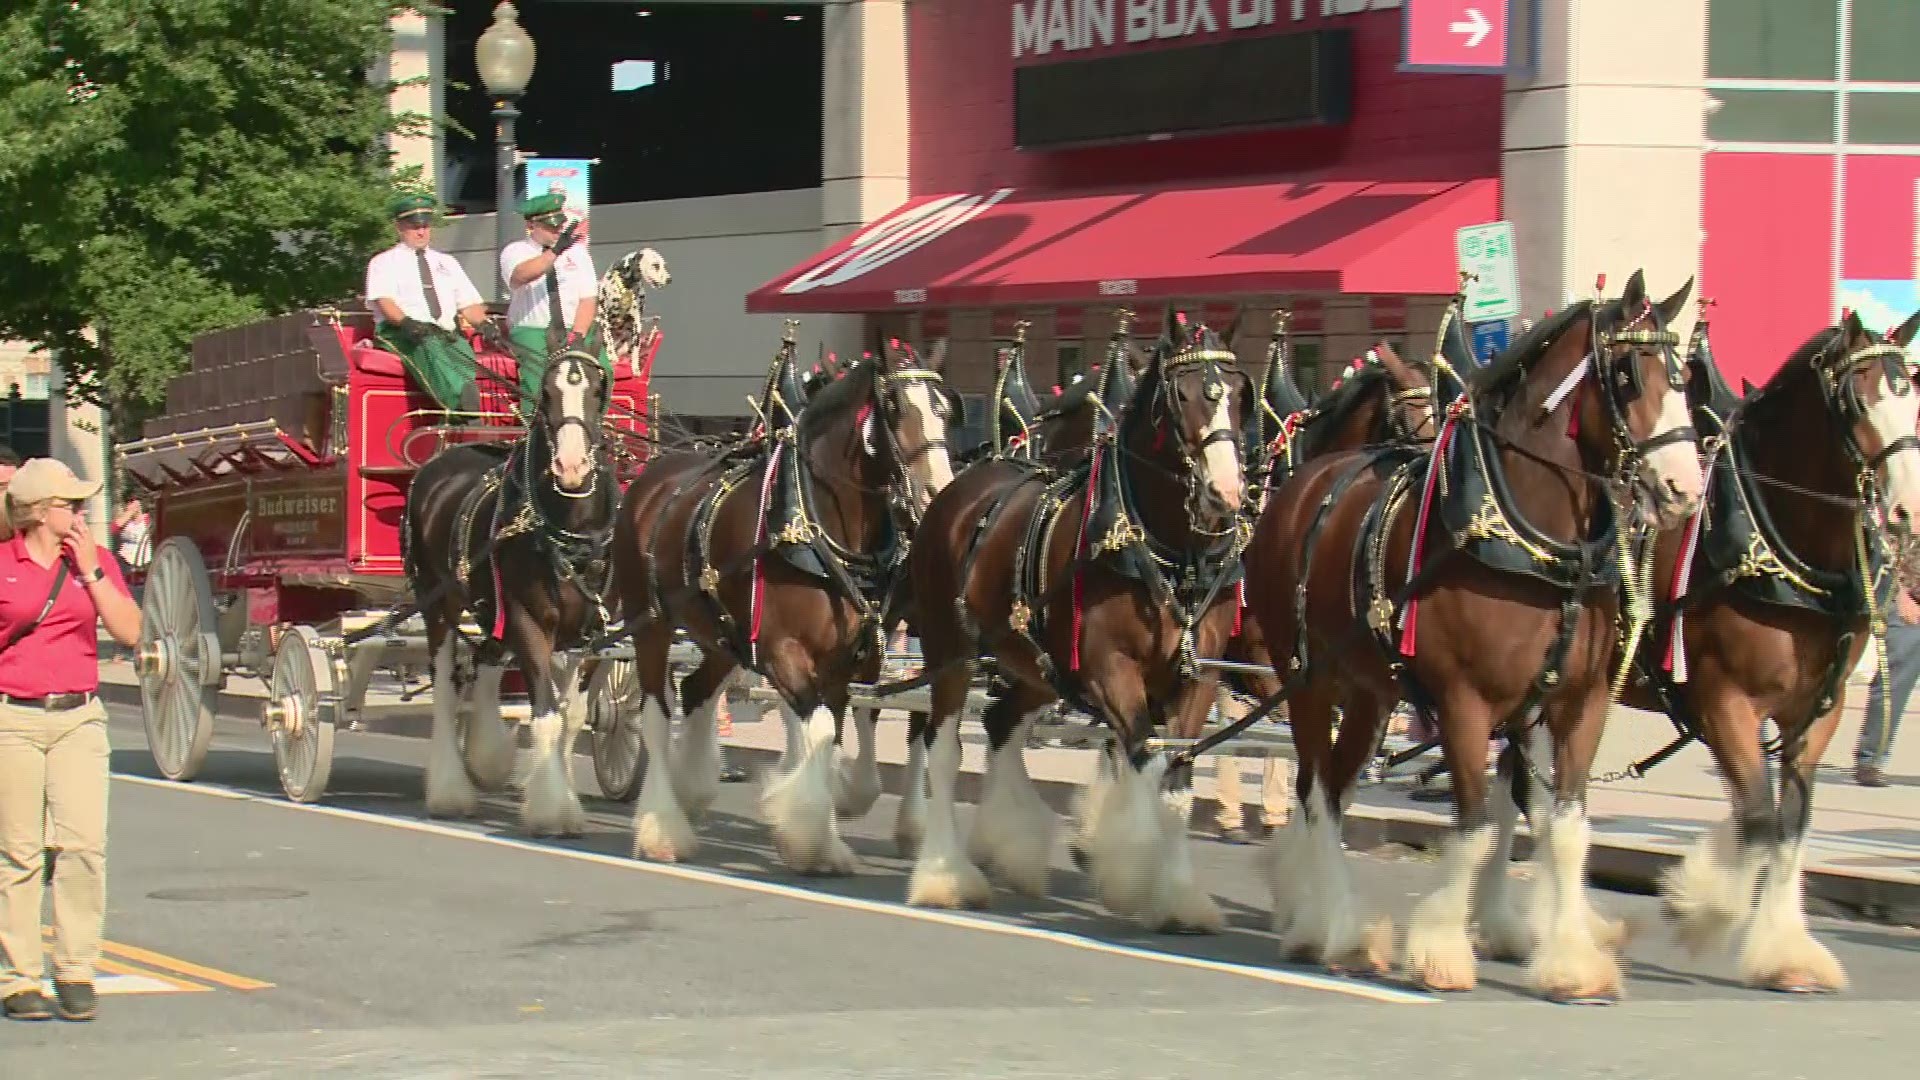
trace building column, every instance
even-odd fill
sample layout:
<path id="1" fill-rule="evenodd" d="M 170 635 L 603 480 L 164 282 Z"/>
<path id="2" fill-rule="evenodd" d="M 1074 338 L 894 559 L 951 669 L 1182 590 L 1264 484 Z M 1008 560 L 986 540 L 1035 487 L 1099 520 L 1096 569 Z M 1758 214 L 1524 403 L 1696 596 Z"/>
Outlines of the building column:
<path id="1" fill-rule="evenodd" d="M 408 115 L 428 121 L 427 128 L 416 133 L 391 135 L 389 142 L 395 170 L 416 166 L 421 169 L 424 190 L 436 192 L 443 174 L 444 134 L 440 124 L 444 117 L 445 57 L 444 23 L 441 17 L 408 12 L 391 18 L 392 50 L 375 76 L 388 85 L 414 80 L 410 85 L 394 86 L 389 95 L 389 109 L 395 116 Z"/>
<path id="2" fill-rule="evenodd" d="M 1611 295 L 1640 267 L 1656 300 L 1669 294 L 1700 271 L 1706 55 L 1706 0 L 1541 0 L 1540 53 L 1535 77 L 1509 79 L 1505 101 L 1502 170 L 1503 215 L 1514 223 L 1524 315 L 1530 318 L 1592 293 L 1597 275 L 1605 274 Z M 1686 334 L 1699 310 L 1691 301 L 1674 330 Z"/>
<path id="3" fill-rule="evenodd" d="M 66 391 L 64 370 L 56 358 L 50 366 L 48 431 L 50 455 L 69 466 L 81 481 L 102 483 L 101 490 L 86 503 L 86 519 L 99 543 L 107 543 L 114 505 L 109 462 L 111 447 L 104 413 L 99 407 L 69 397 Z"/>
<path id="4" fill-rule="evenodd" d="M 908 103 L 907 8 L 904 0 L 838 0 L 824 7 L 822 247 L 830 246 L 902 204 L 908 197 Z M 864 348 L 861 317 L 831 317 L 821 325 L 821 336 L 831 350 L 856 355 Z"/>

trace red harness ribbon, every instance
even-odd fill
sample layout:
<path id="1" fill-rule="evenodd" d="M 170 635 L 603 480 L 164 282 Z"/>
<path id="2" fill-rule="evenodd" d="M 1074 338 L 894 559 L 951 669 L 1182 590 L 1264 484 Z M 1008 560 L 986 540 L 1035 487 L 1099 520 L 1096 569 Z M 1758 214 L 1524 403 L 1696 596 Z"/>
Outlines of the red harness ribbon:
<path id="1" fill-rule="evenodd" d="M 770 494 L 785 445 L 777 445 L 770 454 L 761 489 L 754 541 L 756 549 L 763 545 L 767 532 Z M 750 597 L 750 620 L 749 643 L 756 653 L 761 630 L 765 584 L 763 555 L 755 554 L 753 561 L 752 587 Z"/>
<path id="2" fill-rule="evenodd" d="M 1447 419 L 1435 442 L 1423 491 L 1409 560 L 1408 581 L 1415 580 L 1423 565 L 1425 540 L 1431 507 L 1443 466 L 1443 456 L 1457 430 L 1459 410 L 1450 408 Z M 1409 595 L 1406 605 L 1399 650 L 1403 656 L 1414 656 L 1416 643 L 1418 599 Z"/>

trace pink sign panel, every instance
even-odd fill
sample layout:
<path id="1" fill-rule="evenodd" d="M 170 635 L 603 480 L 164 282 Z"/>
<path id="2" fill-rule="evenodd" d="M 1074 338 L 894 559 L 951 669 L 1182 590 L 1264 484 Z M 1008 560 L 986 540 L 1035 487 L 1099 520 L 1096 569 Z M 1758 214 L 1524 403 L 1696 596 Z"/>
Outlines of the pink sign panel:
<path id="1" fill-rule="evenodd" d="M 1403 45 L 1401 70 L 1493 74 L 1506 71 L 1509 61 L 1510 0 L 1403 0 Z"/>

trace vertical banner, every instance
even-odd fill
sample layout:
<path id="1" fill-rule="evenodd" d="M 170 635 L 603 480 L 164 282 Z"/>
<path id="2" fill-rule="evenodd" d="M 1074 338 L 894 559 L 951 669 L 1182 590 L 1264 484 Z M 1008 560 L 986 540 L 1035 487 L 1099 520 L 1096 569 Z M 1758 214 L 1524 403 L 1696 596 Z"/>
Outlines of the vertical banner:
<path id="1" fill-rule="evenodd" d="M 590 192 L 590 170 L 594 159 L 561 159 L 529 158 L 525 166 L 526 198 L 548 193 L 559 193 L 565 198 L 567 213 L 582 222 L 579 234 L 583 239 L 588 236 L 591 203 Z"/>

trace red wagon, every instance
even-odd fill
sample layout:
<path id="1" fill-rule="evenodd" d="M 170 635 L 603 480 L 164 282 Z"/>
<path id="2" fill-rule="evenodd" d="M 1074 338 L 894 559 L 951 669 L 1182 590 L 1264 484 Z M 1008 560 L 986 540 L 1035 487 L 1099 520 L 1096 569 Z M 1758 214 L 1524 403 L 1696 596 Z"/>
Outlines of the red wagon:
<path id="1" fill-rule="evenodd" d="M 191 369 L 169 382 L 165 415 L 147 423 L 143 439 L 119 447 L 117 462 L 153 507 L 154 553 L 144 574 L 143 631 L 136 657 L 149 750 L 164 777 L 193 780 L 208 754 L 218 693 L 234 672 L 255 675 L 269 687 L 263 714 L 286 795 L 303 803 L 321 797 L 329 780 L 335 731 L 359 727 L 374 714 L 366 700 L 369 683 L 381 667 L 429 664 L 418 616 L 350 645 L 347 636 L 374 626 L 412 600 L 401 560 L 401 521 L 408 486 L 416 470 L 449 443 L 520 438 L 515 364 L 509 357 L 482 352 L 478 413 L 448 413 L 412 383 L 398 357 L 372 344 L 373 317 L 364 310 L 311 309 L 201 336 L 193 344 Z M 644 318 L 631 354 L 617 356 L 609 436 L 622 486 L 636 474 L 644 458 L 649 372 L 661 341 L 656 319 Z M 595 723 L 596 759 L 604 785 L 627 786 L 638 759 L 623 739 L 602 754 L 601 738 L 618 738 L 620 725 Z M 604 686 L 594 709 L 596 721 L 611 713 Z M 393 702 L 380 711 L 426 711 L 427 706 Z"/>

